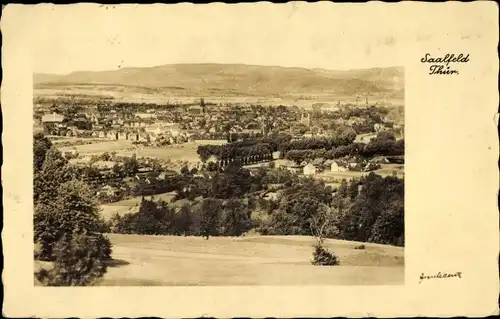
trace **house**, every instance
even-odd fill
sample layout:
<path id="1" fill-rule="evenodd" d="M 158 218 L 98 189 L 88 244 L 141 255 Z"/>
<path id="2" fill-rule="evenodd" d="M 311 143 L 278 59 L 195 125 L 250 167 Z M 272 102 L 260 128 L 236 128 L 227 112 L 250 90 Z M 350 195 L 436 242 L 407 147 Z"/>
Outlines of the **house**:
<path id="1" fill-rule="evenodd" d="M 128 139 L 132 141 L 138 141 L 139 139 L 138 133 L 134 133 L 136 132 L 132 133 L 129 133 L 129 135 Z"/>
<path id="2" fill-rule="evenodd" d="M 118 140 L 127 140 L 128 138 L 128 133 L 126 132 L 119 132 L 118 135 Z"/>
<path id="3" fill-rule="evenodd" d="M 372 158 L 369 162 L 371 163 L 384 164 L 388 164 L 389 162 L 389 161 L 386 157 L 382 156 L 380 156 Z"/>
<path id="4" fill-rule="evenodd" d="M 149 138 L 149 135 L 145 133 L 139 133 L 138 136 L 138 141 L 143 142 L 148 142 Z"/>
<path id="5" fill-rule="evenodd" d="M 213 155 L 211 155 L 207 160 L 206 162 L 208 163 L 213 162 L 211 163 L 216 163 L 218 162 L 217 158 Z"/>
<path id="6" fill-rule="evenodd" d="M 64 116 L 54 113 L 50 114 L 43 115 L 41 120 L 44 133 L 47 134 L 51 134 L 54 129 L 58 127 L 62 124 L 64 120 Z"/>
<path id="7" fill-rule="evenodd" d="M 316 174 L 316 167 L 311 163 L 310 163 L 305 166 L 304 166 L 303 170 L 303 174 L 306 175 L 312 175 Z"/>
<path id="8" fill-rule="evenodd" d="M 72 157 L 77 155 L 78 153 L 76 148 L 74 147 L 71 148 L 66 150 L 61 151 L 61 154 L 65 157 Z"/>
<path id="9" fill-rule="evenodd" d="M 98 137 L 103 138 L 107 137 L 106 136 L 106 133 L 103 131 L 99 131 L 98 136 Z"/>
<path id="10" fill-rule="evenodd" d="M 164 128 L 159 125 L 152 125 L 147 127 L 146 126 L 145 131 L 146 133 L 158 135 L 165 133 L 167 131 Z"/>
<path id="11" fill-rule="evenodd" d="M 106 133 L 106 137 L 109 139 L 116 140 L 118 139 L 118 135 L 117 132 L 113 131 L 110 131 Z"/>
<path id="12" fill-rule="evenodd" d="M 362 143 L 367 144 L 372 140 L 376 138 L 377 135 L 372 133 L 367 133 L 369 134 L 363 134 L 357 135 L 355 140 L 354 142 L 358 143 Z"/>
<path id="13" fill-rule="evenodd" d="M 227 139 L 195 139 L 194 142 L 197 145 L 224 145 L 228 143 Z"/>
<path id="14" fill-rule="evenodd" d="M 155 114 L 149 113 L 135 113 L 135 117 L 142 119 L 150 119 L 155 118 Z"/>
<path id="15" fill-rule="evenodd" d="M 194 115 L 198 115 L 202 113 L 203 113 L 203 109 L 202 107 L 197 105 L 194 105 L 190 107 L 189 106 L 188 111 L 189 113 Z"/>
<path id="16" fill-rule="evenodd" d="M 272 156 L 273 160 L 279 159 L 280 157 L 280 152 L 278 151 L 274 152 L 273 151 Z"/>
<path id="17" fill-rule="evenodd" d="M 347 171 L 345 167 L 339 166 L 337 162 L 333 162 L 331 165 L 331 172 L 343 172 Z"/>
<path id="18" fill-rule="evenodd" d="M 376 123 L 374 126 L 374 128 L 375 132 L 379 132 L 387 130 L 386 126 L 383 124 Z"/>
<path id="19" fill-rule="evenodd" d="M 104 185 L 97 194 L 98 195 L 115 196 L 119 191 L 119 189 L 115 187 L 108 185 Z"/>

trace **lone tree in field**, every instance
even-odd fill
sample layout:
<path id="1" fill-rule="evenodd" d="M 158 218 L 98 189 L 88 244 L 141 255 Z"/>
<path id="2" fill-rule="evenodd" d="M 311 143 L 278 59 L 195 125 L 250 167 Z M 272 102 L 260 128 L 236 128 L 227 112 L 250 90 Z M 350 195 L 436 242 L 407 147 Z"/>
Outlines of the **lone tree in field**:
<path id="1" fill-rule="evenodd" d="M 325 234 L 332 231 L 331 229 L 333 221 L 334 221 L 332 212 L 325 204 L 319 207 L 317 214 L 310 219 L 310 227 L 312 235 L 316 238 L 316 244 L 314 245 L 313 258 L 314 259 L 310 262 L 314 265 L 327 266 L 334 266 L 340 264 L 339 258 L 335 254 L 330 252 L 325 248 L 323 246 Z"/>
<path id="2" fill-rule="evenodd" d="M 222 208 L 219 200 L 212 198 L 207 198 L 203 200 L 201 207 L 201 219 L 200 223 L 201 227 L 201 232 L 202 236 L 208 240 L 210 235 L 217 235 L 217 231 L 218 229 L 220 216 L 219 215 Z"/>

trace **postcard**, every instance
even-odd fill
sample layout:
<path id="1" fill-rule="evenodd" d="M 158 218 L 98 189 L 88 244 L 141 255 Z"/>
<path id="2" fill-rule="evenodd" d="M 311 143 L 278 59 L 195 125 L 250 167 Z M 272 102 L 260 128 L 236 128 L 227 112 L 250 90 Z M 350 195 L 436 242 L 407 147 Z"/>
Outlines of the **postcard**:
<path id="1" fill-rule="evenodd" d="M 485 316 L 499 313 L 498 123 L 498 5 L 481 1 L 468 3 L 334 3 L 328 2 L 172 4 L 129 5 L 71 4 L 6 5 L 2 10 L 2 97 L 4 162 L 2 168 L 4 214 L 3 243 L 6 317 L 144 317 L 181 318 L 210 317 L 330 317 Z"/>

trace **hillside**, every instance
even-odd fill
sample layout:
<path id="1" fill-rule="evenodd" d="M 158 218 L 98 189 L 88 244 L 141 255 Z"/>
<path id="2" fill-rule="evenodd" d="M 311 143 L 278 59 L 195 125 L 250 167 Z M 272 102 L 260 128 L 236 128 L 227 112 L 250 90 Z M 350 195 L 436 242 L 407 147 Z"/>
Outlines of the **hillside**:
<path id="1" fill-rule="evenodd" d="M 236 238 L 232 237 L 213 237 L 208 240 L 198 237 L 132 235 L 108 234 L 113 246 L 112 262 L 99 286 L 196 286 L 275 285 L 404 285 L 404 248 L 384 245 L 365 243 L 366 249 L 362 250 L 353 249 L 360 243 L 330 239 L 325 240 L 326 247 L 337 254 L 341 261 L 341 266 L 325 267 L 313 266 L 310 262 L 314 240 L 306 236 L 248 236 Z M 35 268 L 51 268 L 50 264 L 36 261 Z"/>
<path id="2" fill-rule="evenodd" d="M 66 75 L 34 74 L 35 89 L 55 89 L 60 90 L 72 87 L 106 87 L 113 90 L 128 88 L 140 91 L 144 89 L 153 90 L 160 93 L 175 92 L 185 96 L 202 94 L 215 95 L 248 96 L 272 96 L 285 94 L 326 94 L 338 96 L 352 96 L 356 95 L 383 96 L 390 98 L 401 98 L 404 93 L 404 71 L 402 67 L 382 68 L 342 71 L 335 71 L 329 70 L 235 64 L 175 64 L 152 67 L 134 68 L 125 68 L 117 70 L 92 72 L 88 71 L 78 71 Z"/>

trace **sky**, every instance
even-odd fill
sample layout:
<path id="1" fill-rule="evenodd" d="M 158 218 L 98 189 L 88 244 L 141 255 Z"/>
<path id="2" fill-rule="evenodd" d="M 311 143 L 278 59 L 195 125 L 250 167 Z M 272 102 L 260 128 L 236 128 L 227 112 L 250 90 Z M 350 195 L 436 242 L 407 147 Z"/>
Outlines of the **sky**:
<path id="1" fill-rule="evenodd" d="M 17 32 L 28 41 L 32 59 L 33 72 L 64 74 L 76 71 L 113 70 L 124 67 L 143 67 L 179 63 L 236 63 L 344 70 L 375 67 L 404 65 L 405 53 L 418 41 L 422 42 L 436 36 L 432 29 L 426 30 L 422 28 L 422 16 L 412 18 L 410 6 L 405 14 L 402 6 L 394 7 L 375 2 L 368 4 L 323 4 L 293 3 L 276 5 L 269 3 L 229 5 L 220 4 L 200 5 L 187 4 L 138 6 L 134 5 L 108 6 L 93 4 L 80 4 L 60 6 L 38 5 L 25 12 L 17 23 L 25 27 Z M 441 10 L 440 17 L 446 24 L 447 16 Z M 394 18 L 398 16 L 404 16 L 404 24 Z M 453 19 L 460 18 L 455 11 Z M 429 19 L 437 18 L 430 14 Z"/>

